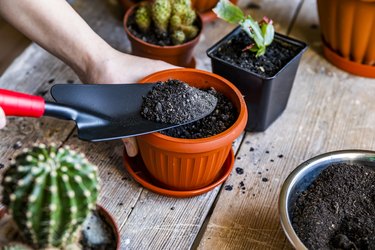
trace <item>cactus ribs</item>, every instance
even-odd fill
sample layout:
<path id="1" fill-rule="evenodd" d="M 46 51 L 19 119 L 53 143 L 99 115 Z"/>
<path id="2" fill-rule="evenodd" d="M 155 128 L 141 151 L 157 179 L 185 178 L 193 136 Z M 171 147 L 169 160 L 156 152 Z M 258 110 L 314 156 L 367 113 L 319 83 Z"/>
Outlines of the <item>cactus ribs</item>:
<path id="1" fill-rule="evenodd" d="M 148 43 L 163 46 L 169 46 L 181 44 L 189 41 L 195 38 L 198 34 L 201 28 L 197 21 L 197 16 L 191 5 L 190 0 L 156 0 L 152 3 L 148 2 L 141 3 L 130 17 L 127 26 L 131 33 L 137 37 Z"/>

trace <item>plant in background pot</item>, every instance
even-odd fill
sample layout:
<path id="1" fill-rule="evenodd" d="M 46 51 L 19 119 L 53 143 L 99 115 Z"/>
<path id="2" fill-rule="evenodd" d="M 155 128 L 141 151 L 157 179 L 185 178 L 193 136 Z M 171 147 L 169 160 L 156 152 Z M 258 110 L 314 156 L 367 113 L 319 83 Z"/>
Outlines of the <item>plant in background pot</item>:
<path id="1" fill-rule="evenodd" d="M 232 4 L 227 0 L 221 0 L 213 10 L 219 17 L 230 23 L 238 24 L 240 25 L 217 43 L 207 50 L 207 54 L 211 59 L 212 68 L 213 72 L 218 74 L 229 80 L 236 85 L 244 96 L 248 108 L 249 116 L 249 121 L 246 127 L 246 131 L 264 131 L 274 121 L 279 117 L 286 107 L 298 67 L 300 59 L 307 46 L 305 43 L 295 40 L 274 32 L 271 19 L 265 17 L 259 22 L 254 21 L 250 15 L 246 16 L 239 7 Z"/>
<path id="2" fill-rule="evenodd" d="M 189 124 L 189 128 L 181 128 L 187 130 L 191 129 L 196 131 L 202 129 L 214 131 L 216 127 L 221 127 L 223 122 L 216 119 L 214 115 L 222 111 L 218 110 L 228 110 L 235 115 L 232 123 L 225 130 L 204 138 L 191 139 L 172 137 L 168 132 L 174 135 L 176 131 L 167 130 L 162 133 L 155 133 L 138 136 L 137 140 L 139 147 L 141 157 L 148 171 L 154 180 L 167 190 L 166 192 L 155 191 L 162 194 L 182 197 L 197 195 L 195 190 L 202 189 L 206 192 L 224 181 L 229 174 L 232 166 L 226 171 L 225 178 L 221 178 L 216 184 L 208 189 L 203 189 L 210 185 L 219 177 L 225 162 L 230 156 L 229 162 L 233 163 L 233 154 L 231 153 L 232 143 L 242 132 L 247 122 L 247 116 L 246 105 L 240 92 L 235 86 L 225 79 L 215 74 L 201 70 L 191 69 L 173 69 L 155 73 L 143 79 L 141 83 L 164 81 L 171 79 L 179 80 L 200 89 L 208 89 L 213 88 L 231 103 L 222 107 L 219 100 L 216 108 L 211 115 L 204 118 L 209 119 L 199 123 L 197 122 Z M 169 192 L 171 190 L 188 191 L 181 196 L 177 193 L 174 195 Z M 216 126 L 211 125 L 216 121 Z"/>
<path id="3" fill-rule="evenodd" d="M 203 22 L 208 22 L 214 20 L 217 16 L 210 10 L 217 4 L 218 0 L 191 0 L 191 2 L 193 9 L 197 11 L 201 16 Z M 121 3 L 125 9 L 126 10 L 133 6 L 134 5 L 142 1 L 143 0 L 120 0 Z M 232 3 L 236 4 L 238 0 L 231 0 Z"/>
<path id="4" fill-rule="evenodd" d="M 124 26 L 132 47 L 132 53 L 136 55 L 165 61 L 178 66 L 187 67 L 195 67 L 195 62 L 193 56 L 193 50 L 198 42 L 202 27 L 202 22 L 200 18 L 192 8 L 189 0 L 181 0 L 177 1 L 167 0 L 156 0 L 153 2 L 143 2 L 129 9 L 126 13 L 124 19 Z"/>
<path id="5" fill-rule="evenodd" d="M 58 149 L 54 146 L 48 147 L 42 144 L 23 152 L 15 158 L 15 162 L 5 171 L 2 181 L 3 194 L 3 202 L 7 209 L 7 214 L 0 219 L 1 229 L 0 246 L 8 241 L 5 249 L 100 249 L 117 249 L 119 237 L 117 228 L 111 216 L 101 207 L 96 205 L 98 194 L 98 180 L 97 167 L 90 164 L 83 154 L 79 154 L 67 147 Z"/>
<path id="6" fill-rule="evenodd" d="M 324 49 L 324 56 L 334 65 L 350 73 L 362 76 L 375 78 L 375 0 L 350 0 L 332 1 L 318 0 L 317 4 Z"/>

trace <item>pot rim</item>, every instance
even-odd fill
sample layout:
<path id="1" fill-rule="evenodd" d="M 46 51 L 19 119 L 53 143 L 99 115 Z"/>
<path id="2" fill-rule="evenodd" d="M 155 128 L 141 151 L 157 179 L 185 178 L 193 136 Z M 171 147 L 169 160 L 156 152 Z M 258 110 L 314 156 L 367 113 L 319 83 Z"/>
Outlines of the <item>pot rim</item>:
<path id="1" fill-rule="evenodd" d="M 182 47 L 186 47 L 191 46 L 199 41 L 201 35 L 203 31 L 203 20 L 201 15 L 197 12 L 196 12 L 198 20 L 200 27 L 199 32 L 194 39 L 179 45 L 173 45 L 163 46 L 157 45 L 143 41 L 144 40 L 140 39 L 131 33 L 127 26 L 127 23 L 130 16 L 134 11 L 134 9 L 138 7 L 141 4 L 138 4 L 131 6 L 126 12 L 124 16 L 123 23 L 124 28 L 127 35 L 131 37 L 132 39 L 145 46 L 158 49 L 164 48 L 162 49 L 174 49 Z"/>
<path id="2" fill-rule="evenodd" d="M 206 51 L 207 56 L 213 59 L 220 61 L 220 62 L 225 64 L 243 71 L 247 73 L 255 76 L 258 78 L 265 80 L 271 80 L 277 77 L 282 71 L 286 69 L 288 65 L 301 56 L 308 49 L 308 45 L 304 42 L 290 37 L 279 33 L 275 32 L 275 38 L 277 38 L 284 42 L 300 48 L 300 51 L 293 57 L 276 73 L 272 76 L 266 76 L 260 75 L 256 73 L 243 68 L 217 57 L 212 54 L 220 45 L 239 33 L 242 29 L 240 25 L 239 25 L 231 31 L 225 36 L 209 48 Z"/>
<path id="3" fill-rule="evenodd" d="M 280 222 L 284 232 L 290 243 L 297 249 L 307 249 L 306 247 L 299 238 L 293 228 L 289 215 L 289 206 L 288 202 L 291 195 L 292 189 L 301 178 L 305 175 L 307 171 L 321 164 L 326 163 L 327 166 L 341 159 L 341 161 L 351 161 L 360 158 L 366 158 L 375 157 L 375 151 L 366 150 L 358 149 L 349 149 L 345 150 L 341 150 L 324 153 L 311 158 L 297 166 L 288 176 L 285 180 L 282 186 L 279 197 L 279 210 Z"/>
<path id="4" fill-rule="evenodd" d="M 110 225 L 116 238 L 116 249 L 119 250 L 121 246 L 121 239 L 118 226 L 116 222 L 110 212 L 101 205 L 100 204 L 96 204 L 97 210 L 99 213 L 103 213 L 102 214 Z"/>
<path id="5" fill-rule="evenodd" d="M 246 124 L 248 113 L 247 115 L 247 111 L 246 104 L 242 95 L 235 85 L 230 82 L 224 78 L 216 74 L 206 71 L 197 69 L 185 68 L 178 68 L 174 69 L 169 69 L 157 72 L 143 78 L 140 82 L 141 83 L 149 82 L 149 78 L 153 77 L 160 74 L 164 74 L 172 72 L 183 72 L 187 73 L 191 72 L 200 74 L 203 76 L 208 76 L 216 78 L 230 87 L 237 97 L 239 99 L 240 107 L 237 119 L 233 125 L 224 131 L 216 135 L 204 138 L 194 139 L 175 138 L 170 136 L 164 135 L 158 132 L 144 135 L 137 137 L 138 138 L 156 139 L 163 140 L 170 143 L 180 144 L 184 144 L 193 147 L 197 144 L 206 144 L 207 147 L 214 146 L 224 141 L 228 140 L 228 136 L 232 141 L 238 137 L 243 130 Z M 207 151 L 211 149 L 208 147 Z"/>

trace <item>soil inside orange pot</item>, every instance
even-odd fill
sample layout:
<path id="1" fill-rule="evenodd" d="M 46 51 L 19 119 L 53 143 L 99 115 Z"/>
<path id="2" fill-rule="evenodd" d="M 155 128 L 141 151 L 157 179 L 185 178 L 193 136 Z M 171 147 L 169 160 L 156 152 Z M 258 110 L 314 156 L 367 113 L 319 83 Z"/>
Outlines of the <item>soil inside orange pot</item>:
<path id="1" fill-rule="evenodd" d="M 323 170 L 314 182 L 304 191 L 299 195 L 292 209 L 292 220 L 293 226 L 298 236 L 308 249 L 372 249 L 375 245 L 375 171 L 369 167 L 353 164 L 341 163 L 332 165 Z"/>
<path id="2" fill-rule="evenodd" d="M 144 99 L 144 103 L 142 109 L 142 115 L 148 119 L 165 122 L 174 121 L 173 123 L 181 124 L 189 120 L 195 120 L 191 117 L 197 117 L 208 110 L 212 111 L 209 115 L 192 123 L 166 130 L 161 131 L 162 134 L 177 138 L 194 139 L 210 137 L 220 133 L 224 131 L 234 124 L 238 116 L 237 110 L 228 98 L 214 89 L 215 88 L 202 89 L 202 91 L 192 87 L 183 87 L 190 85 L 178 80 L 169 80 L 164 82 L 159 82 Z M 202 109 L 196 109 L 197 106 L 202 106 Z M 215 104 L 216 108 L 212 109 L 212 104 Z M 186 108 L 193 104 L 190 109 Z M 193 93 L 192 90 L 198 90 Z M 201 94 L 201 92 L 206 94 Z M 214 103 L 212 99 L 214 98 Z"/>

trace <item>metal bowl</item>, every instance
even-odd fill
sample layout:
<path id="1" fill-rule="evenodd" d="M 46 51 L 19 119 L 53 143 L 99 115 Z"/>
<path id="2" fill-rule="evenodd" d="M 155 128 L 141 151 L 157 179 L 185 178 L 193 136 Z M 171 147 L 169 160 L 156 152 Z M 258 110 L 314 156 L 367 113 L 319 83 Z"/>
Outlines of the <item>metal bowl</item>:
<path id="1" fill-rule="evenodd" d="M 336 163 L 362 164 L 371 167 L 375 169 L 375 151 L 359 150 L 344 150 L 342 151 L 336 151 L 323 154 L 310 159 L 300 165 L 294 170 L 291 173 L 287 178 L 284 183 L 281 190 L 279 200 L 279 209 L 281 224 L 285 234 L 295 249 L 307 249 L 297 235 L 292 226 L 291 209 L 299 194 L 307 188 L 322 171 L 330 165 Z"/>

